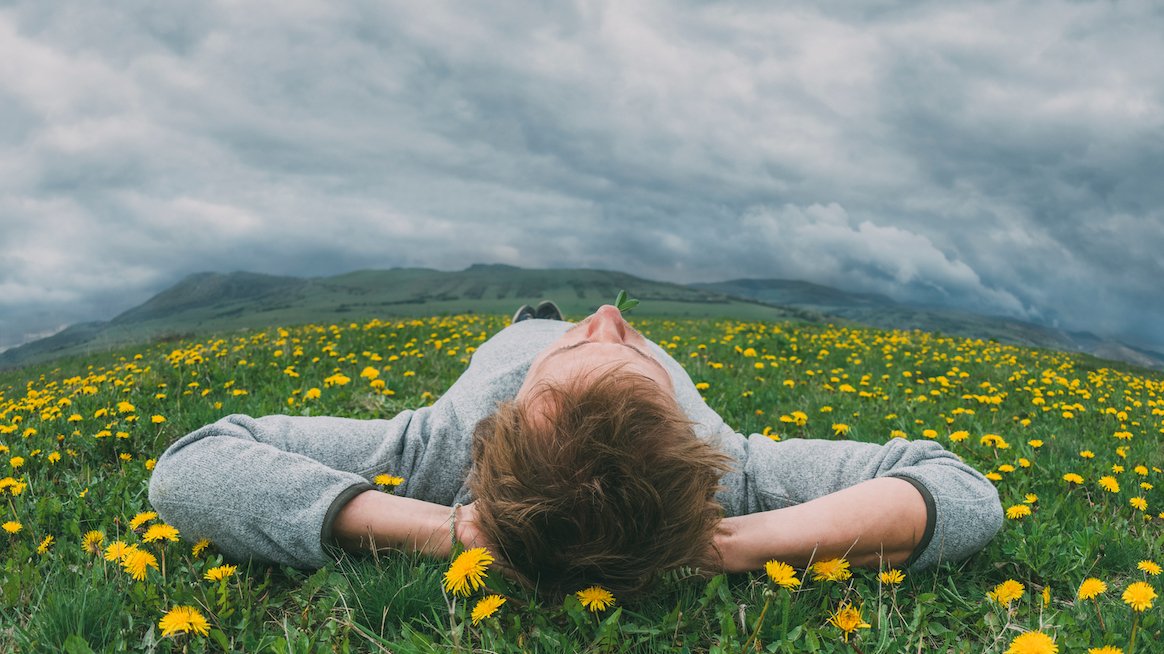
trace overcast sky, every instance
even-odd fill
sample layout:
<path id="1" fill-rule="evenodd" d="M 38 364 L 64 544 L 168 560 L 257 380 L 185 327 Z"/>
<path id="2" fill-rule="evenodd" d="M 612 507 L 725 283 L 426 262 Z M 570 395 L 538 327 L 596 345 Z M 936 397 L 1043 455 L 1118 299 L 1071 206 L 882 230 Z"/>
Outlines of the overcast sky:
<path id="1" fill-rule="evenodd" d="M 309 2 L 286 0 L 185 3 L 17 0 L 0 4 L 0 348 L 77 321 L 111 318 L 193 272 L 243 270 L 305 277 L 404 265 L 459 270 L 477 261 L 533 267 L 599 267 L 680 283 L 750 277 L 788 278 L 1042 321 L 1164 348 L 1164 13 L 1159 2 L 652 2 Z"/>

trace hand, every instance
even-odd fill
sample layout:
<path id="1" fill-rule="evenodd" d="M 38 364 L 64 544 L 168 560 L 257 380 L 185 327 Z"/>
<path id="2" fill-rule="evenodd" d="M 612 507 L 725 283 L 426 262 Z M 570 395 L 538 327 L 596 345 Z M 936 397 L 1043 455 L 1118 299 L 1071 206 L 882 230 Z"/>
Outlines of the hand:
<path id="1" fill-rule="evenodd" d="M 487 541 L 483 533 L 479 530 L 476 520 L 477 515 L 475 502 L 462 506 L 456 511 L 455 520 L 455 527 L 456 539 L 467 548 L 486 547 L 496 555 L 495 550 Z"/>
<path id="2" fill-rule="evenodd" d="M 455 530 L 457 540 L 467 548 L 482 547 L 487 548 L 494 558 L 493 566 L 500 570 L 504 575 L 513 579 L 520 579 L 509 563 L 502 555 L 498 547 L 491 543 L 482 531 L 478 528 L 475 502 L 462 506 L 457 512 Z"/>

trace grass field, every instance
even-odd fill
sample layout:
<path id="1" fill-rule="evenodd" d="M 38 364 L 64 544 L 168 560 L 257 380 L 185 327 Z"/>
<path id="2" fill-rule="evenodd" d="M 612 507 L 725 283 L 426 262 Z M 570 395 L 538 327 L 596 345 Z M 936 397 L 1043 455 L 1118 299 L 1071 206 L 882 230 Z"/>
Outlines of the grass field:
<path id="1" fill-rule="evenodd" d="M 671 571 L 650 594 L 591 612 L 574 596 L 550 605 L 490 574 L 486 589 L 452 603 L 440 583 L 450 563 L 387 552 L 376 558 L 347 558 L 314 573 L 241 564 L 230 569 L 212 545 L 170 530 L 149 515 L 147 484 L 153 462 L 176 437 L 230 413 L 382 417 L 430 403 L 463 371 L 475 347 L 508 322 L 503 317 L 477 315 L 278 328 L 192 342 L 159 343 L 136 350 L 0 374 L 0 490 L 4 503 L 0 544 L 0 651 L 267 652 L 587 651 L 794 652 L 1132 652 L 1158 651 L 1162 636 L 1159 565 L 1164 558 L 1164 449 L 1164 377 L 1068 355 L 925 334 L 757 322 L 652 319 L 631 321 L 685 366 L 711 406 L 740 431 L 776 438 L 935 439 L 995 480 L 1009 518 L 988 549 L 962 564 L 895 577 L 864 569 L 838 581 L 814 580 L 814 571 L 795 570 L 801 585 L 785 588 L 763 574 L 705 578 L 689 570 Z M 488 592 L 507 601 L 474 625 L 472 608 Z"/>

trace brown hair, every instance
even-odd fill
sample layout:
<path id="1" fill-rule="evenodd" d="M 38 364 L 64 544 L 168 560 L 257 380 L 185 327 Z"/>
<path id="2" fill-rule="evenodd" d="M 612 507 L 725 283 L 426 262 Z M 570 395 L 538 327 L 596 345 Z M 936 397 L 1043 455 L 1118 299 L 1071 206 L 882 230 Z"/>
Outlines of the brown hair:
<path id="1" fill-rule="evenodd" d="M 468 483 L 477 500 L 477 525 L 524 581 L 549 594 L 565 594 L 598 582 L 619 597 L 642 591 L 659 571 L 684 565 L 706 565 L 722 509 L 714 498 L 720 478 L 729 468 L 727 456 L 696 436 L 689 421 L 673 397 L 648 378 L 616 369 L 563 385 L 542 385 L 523 402 L 507 402 L 475 428 L 473 452 L 474 466 Z"/>

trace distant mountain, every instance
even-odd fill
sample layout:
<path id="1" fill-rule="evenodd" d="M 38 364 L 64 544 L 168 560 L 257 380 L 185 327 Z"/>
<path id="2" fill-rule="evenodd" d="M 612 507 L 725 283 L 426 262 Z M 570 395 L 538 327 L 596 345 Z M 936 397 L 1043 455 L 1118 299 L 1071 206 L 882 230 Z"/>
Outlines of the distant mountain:
<path id="1" fill-rule="evenodd" d="M 1084 353 L 1103 359 L 1120 361 L 1146 368 L 1164 370 L 1164 353 L 1139 348 L 1084 332 L 1070 332 L 1007 317 L 982 315 L 960 310 L 908 305 L 880 295 L 851 293 L 802 281 L 771 279 L 738 279 L 714 283 L 691 284 L 693 288 L 790 308 L 797 308 L 884 329 L 916 329 L 970 338 L 991 339 L 1010 344 Z"/>
<path id="2" fill-rule="evenodd" d="M 919 329 L 954 336 L 989 339 L 1012 344 L 1086 353 L 1094 356 L 1164 371 L 1164 355 L 1085 333 L 1067 332 L 1009 318 L 984 316 L 963 311 L 910 306 L 879 295 L 852 293 L 801 281 L 762 279 L 741 279 L 715 283 L 683 285 L 647 280 L 619 272 L 583 269 L 524 269 L 510 266 L 477 264 L 461 271 L 448 272 L 421 268 L 366 270 L 325 278 L 282 277 L 244 272 L 194 274 L 109 321 L 78 324 L 56 334 L 0 353 L 0 369 L 158 340 L 176 340 L 200 335 L 276 325 L 361 321 L 374 318 L 469 313 L 509 314 L 522 304 L 553 298 L 569 318 L 580 318 L 613 299 L 621 288 L 644 302 L 634 311 L 637 316 L 703 317 L 748 320 L 821 322 L 827 320 L 858 323 L 885 329 Z"/>
<path id="3" fill-rule="evenodd" d="M 377 317 L 477 313 L 510 314 L 520 305 L 552 297 L 569 317 L 581 317 L 613 299 L 621 288 L 645 302 L 634 312 L 639 316 L 720 317 L 760 320 L 814 319 L 809 312 L 775 307 L 745 299 L 729 298 L 717 292 L 643 279 L 628 274 L 601 270 L 540 270 L 478 264 L 461 271 L 448 272 L 419 268 L 359 271 L 332 277 L 303 279 L 243 272 L 194 274 L 109 321 L 74 325 L 59 333 L 0 353 L 0 367 L 12 367 L 159 339 L 174 340 L 202 334 L 281 325 L 366 320 Z"/>

